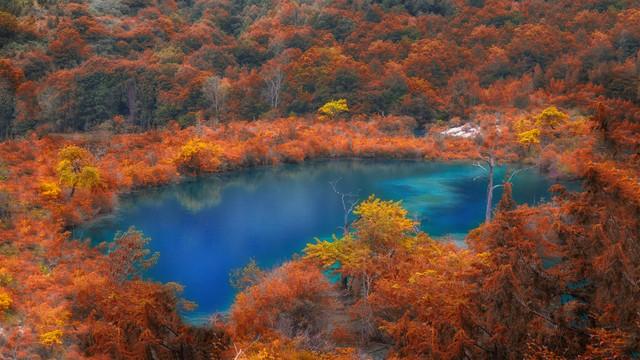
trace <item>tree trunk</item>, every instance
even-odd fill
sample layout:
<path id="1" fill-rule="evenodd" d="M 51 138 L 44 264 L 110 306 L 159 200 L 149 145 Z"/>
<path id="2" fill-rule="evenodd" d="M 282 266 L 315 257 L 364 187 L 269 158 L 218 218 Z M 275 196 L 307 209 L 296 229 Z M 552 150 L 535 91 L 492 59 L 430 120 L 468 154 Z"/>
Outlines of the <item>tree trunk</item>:
<path id="1" fill-rule="evenodd" d="M 69 199 L 73 198 L 74 194 L 76 190 L 76 184 L 73 184 L 73 185 L 70 192 L 69 197 Z"/>
<path id="2" fill-rule="evenodd" d="M 127 121 L 129 125 L 135 125 L 136 121 L 136 114 L 137 110 L 136 101 L 136 85 L 135 78 L 130 78 L 125 82 L 126 90 L 127 104 L 129 113 L 128 116 Z"/>
<path id="3" fill-rule="evenodd" d="M 492 154 L 487 162 L 488 164 L 488 174 L 487 197 L 487 201 L 485 213 L 485 223 L 490 222 L 491 218 L 492 208 L 492 204 L 494 185 L 494 172 L 495 162 L 494 158 Z"/>

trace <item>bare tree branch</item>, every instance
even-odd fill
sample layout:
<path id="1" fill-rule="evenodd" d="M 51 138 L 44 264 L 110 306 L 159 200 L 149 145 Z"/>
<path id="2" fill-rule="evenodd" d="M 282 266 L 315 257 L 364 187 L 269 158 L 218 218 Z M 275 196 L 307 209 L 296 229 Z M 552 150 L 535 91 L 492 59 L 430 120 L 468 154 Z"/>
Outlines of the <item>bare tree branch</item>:
<path id="1" fill-rule="evenodd" d="M 512 180 L 518 173 L 529 170 L 533 168 L 534 167 L 530 166 L 528 167 L 522 168 L 514 170 L 510 175 L 506 182 L 511 182 Z"/>
<path id="2" fill-rule="evenodd" d="M 483 170 L 483 171 L 488 172 L 487 168 L 486 168 L 478 162 L 474 162 L 473 165 L 474 166 L 478 167 Z"/>
<path id="3" fill-rule="evenodd" d="M 233 343 L 235 353 L 234 360 L 239 360 L 243 354 L 244 352 L 244 350 L 237 347 L 235 343 Z M 260 335 L 250 343 L 247 347 L 248 348 L 249 348 L 255 344 L 260 339 Z"/>
<path id="4" fill-rule="evenodd" d="M 280 102 L 280 95 L 282 87 L 284 82 L 285 74 L 282 68 L 279 66 L 269 70 L 263 75 L 263 79 L 267 87 L 267 93 L 270 104 L 271 110 L 277 110 Z"/>
<path id="5" fill-rule="evenodd" d="M 355 208 L 359 201 L 357 193 L 346 193 L 342 192 L 337 189 L 337 185 L 341 179 L 336 180 L 328 182 L 331 185 L 332 189 L 339 197 L 341 201 L 343 209 L 343 227 L 342 225 L 343 234 L 345 235 L 349 233 L 349 217 Z"/>
<path id="6" fill-rule="evenodd" d="M 229 91 L 229 86 L 227 82 L 222 78 L 218 76 L 213 76 L 206 79 L 203 85 L 202 91 L 205 97 L 209 102 L 211 107 L 215 114 L 217 121 L 220 121 L 222 113 L 224 109 L 226 101 Z"/>

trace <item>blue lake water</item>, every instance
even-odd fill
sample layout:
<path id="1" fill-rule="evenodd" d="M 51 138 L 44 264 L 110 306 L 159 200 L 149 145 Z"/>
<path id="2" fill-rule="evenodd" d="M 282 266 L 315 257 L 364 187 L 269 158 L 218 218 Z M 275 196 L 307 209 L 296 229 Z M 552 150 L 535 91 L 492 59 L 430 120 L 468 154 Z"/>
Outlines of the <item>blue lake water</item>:
<path id="1" fill-rule="evenodd" d="M 463 235 L 483 222 L 486 193 L 486 181 L 480 169 L 467 163 L 440 163 L 434 162 L 340 160 L 255 169 L 204 178 L 159 188 L 148 189 L 122 197 L 117 211 L 111 216 L 100 219 L 73 232 L 76 238 L 91 238 L 94 243 L 112 240 L 115 233 L 134 226 L 151 239 L 151 250 L 160 252 L 159 263 L 145 274 L 150 279 L 163 282 L 177 282 L 185 286 L 184 297 L 199 304 L 197 311 L 184 315 L 189 320 L 198 322 L 214 312 L 227 310 L 235 294 L 229 283 L 229 273 L 254 258 L 261 267 L 273 267 L 291 258 L 316 237 L 326 237 L 339 232 L 343 216 L 342 204 L 328 182 L 340 179 L 337 186 L 340 191 L 357 193 L 362 200 L 372 194 L 385 199 L 401 200 L 412 216 L 421 222 L 423 230 L 435 237 L 449 236 L 463 246 Z M 531 169 L 518 174 L 513 182 L 514 198 L 518 203 L 534 203 L 545 201 L 553 181 Z M 496 184 L 504 175 L 506 168 L 501 166 L 496 172 Z M 502 194 L 499 188 L 493 196 L 496 204 Z"/>

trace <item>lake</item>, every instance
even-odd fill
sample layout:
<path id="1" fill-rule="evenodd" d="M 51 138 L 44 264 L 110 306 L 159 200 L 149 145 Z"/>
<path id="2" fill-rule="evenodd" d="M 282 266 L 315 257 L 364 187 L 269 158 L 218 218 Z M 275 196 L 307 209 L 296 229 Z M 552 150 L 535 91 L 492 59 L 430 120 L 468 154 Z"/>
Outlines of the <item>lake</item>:
<path id="1" fill-rule="evenodd" d="M 198 310 L 184 315 L 187 320 L 197 324 L 214 312 L 228 310 L 235 294 L 229 283 L 229 272 L 243 266 L 253 257 L 262 268 L 273 267 L 291 258 L 316 237 L 327 237 L 341 231 L 343 212 L 339 197 L 333 191 L 329 182 L 339 180 L 337 187 L 339 191 L 357 193 L 361 200 L 373 194 L 384 199 L 401 200 L 412 216 L 421 221 L 422 229 L 434 237 L 446 236 L 464 247 L 464 235 L 483 221 L 486 195 L 486 178 L 482 177 L 482 170 L 468 163 L 454 163 L 403 161 L 334 160 L 309 162 L 299 165 L 286 165 L 253 169 L 203 178 L 163 187 L 143 190 L 121 197 L 117 212 L 74 231 L 75 238 L 91 238 L 93 243 L 112 240 L 115 233 L 134 226 L 152 239 L 150 248 L 161 253 L 158 264 L 147 272 L 146 276 L 155 281 L 180 283 L 185 286 L 184 297 L 198 304 Z M 548 189 L 554 182 L 534 170 L 519 172 L 513 182 L 514 198 L 518 203 L 534 204 L 549 199 Z M 505 175 L 506 167 L 499 167 L 496 173 L 496 184 Z M 496 204 L 502 195 L 499 188 L 493 196 Z"/>

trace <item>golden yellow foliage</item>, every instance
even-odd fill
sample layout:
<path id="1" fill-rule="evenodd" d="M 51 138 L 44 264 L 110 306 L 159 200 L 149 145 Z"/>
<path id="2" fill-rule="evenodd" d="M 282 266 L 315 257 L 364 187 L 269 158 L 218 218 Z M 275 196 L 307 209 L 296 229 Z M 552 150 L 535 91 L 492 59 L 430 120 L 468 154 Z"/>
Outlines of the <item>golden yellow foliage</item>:
<path id="1" fill-rule="evenodd" d="M 346 99 L 340 99 L 338 100 L 330 101 L 326 103 L 318 109 L 318 113 L 331 119 L 332 119 L 339 115 L 339 114 L 349 112 L 349 108 Z"/>
<path id="2" fill-rule="evenodd" d="M 40 342 L 41 344 L 46 346 L 61 345 L 62 343 L 63 331 L 59 329 L 54 330 L 50 331 L 40 334 Z"/>
<path id="3" fill-rule="evenodd" d="M 217 171 L 221 163 L 222 148 L 218 145 L 198 138 L 189 140 L 184 146 L 183 144 L 174 161 L 181 172 L 188 173 L 212 172 Z"/>
<path id="4" fill-rule="evenodd" d="M 413 231 L 417 225 L 417 221 L 408 218 L 408 211 L 403 208 L 400 201 L 384 201 L 372 195 L 366 200 L 359 204 L 354 211 L 354 214 L 360 217 L 353 223 L 356 230 L 356 235 L 358 239 L 372 244 L 374 247 L 388 244 L 394 241 L 399 242 L 406 236 L 408 232 Z"/>
<path id="5" fill-rule="evenodd" d="M 528 147 L 532 145 L 535 145 L 540 144 L 540 139 L 541 133 L 540 129 L 536 128 L 529 130 L 518 134 L 518 142 L 523 145 Z"/>
<path id="6" fill-rule="evenodd" d="M 521 133 L 532 129 L 535 125 L 531 119 L 527 117 L 523 117 L 516 120 L 515 121 L 513 127 L 516 133 Z"/>
<path id="7" fill-rule="evenodd" d="M 60 186 L 57 183 L 48 181 L 45 181 L 40 184 L 40 188 L 41 194 L 45 197 L 52 198 L 56 198 L 60 196 L 61 192 Z"/>
<path id="8" fill-rule="evenodd" d="M 395 245 L 403 245 L 408 244 L 409 233 L 415 230 L 417 222 L 407 217 L 408 213 L 398 201 L 384 201 L 371 195 L 368 199 L 359 204 L 353 212 L 359 218 L 353 223 L 354 232 L 338 239 L 334 236 L 332 241 L 321 241 L 317 239 L 316 244 L 307 244 L 305 250 L 306 258 L 318 261 L 324 268 L 330 268 L 336 264 L 340 265 L 340 272 L 356 272 L 367 267 L 374 255 L 386 252 Z"/>
<path id="9" fill-rule="evenodd" d="M 13 300 L 10 294 L 5 290 L 0 288 L 0 313 L 4 312 L 10 308 L 13 302 Z"/>
<path id="10" fill-rule="evenodd" d="M 363 267 L 371 257 L 370 250 L 367 244 L 359 242 L 353 238 L 349 233 L 347 235 L 339 239 L 334 236 L 332 241 L 323 241 L 316 239 L 316 244 L 307 244 L 305 250 L 306 258 L 311 258 L 316 260 L 324 267 L 328 269 L 336 264 L 340 264 L 342 268 L 354 269 Z"/>
<path id="11" fill-rule="evenodd" d="M 549 128 L 554 129 L 568 120 L 568 115 L 558 110 L 554 105 L 545 109 L 539 114 L 535 118 L 535 122 L 537 127 L 542 128 Z"/>
<path id="12" fill-rule="evenodd" d="M 59 161 L 56 167 L 56 171 L 59 177 L 60 184 L 71 188 L 71 194 L 72 196 L 77 186 L 84 189 L 92 189 L 99 185 L 101 181 L 100 173 L 96 167 L 90 166 L 91 155 L 86 149 L 73 145 L 62 148 L 58 155 Z M 55 189 L 50 187 L 49 189 L 51 195 L 55 194 Z"/>
<path id="13" fill-rule="evenodd" d="M 63 306 L 51 307 L 48 303 L 43 303 L 33 310 L 38 314 L 39 320 L 36 327 L 40 335 L 39 340 L 42 345 L 50 346 L 57 345 L 61 345 L 64 334 L 63 330 L 67 323 L 71 315 L 69 311 Z"/>
<path id="14" fill-rule="evenodd" d="M 566 123 L 568 119 L 568 115 L 558 110 L 554 105 L 545 109 L 539 114 L 533 117 L 533 119 L 523 118 L 516 121 L 513 127 L 517 134 L 517 139 L 520 144 L 528 148 L 532 146 L 541 144 L 543 138 L 548 139 L 558 127 Z"/>
<path id="15" fill-rule="evenodd" d="M 81 171 L 78 178 L 78 185 L 82 188 L 90 189 L 98 185 L 101 179 L 99 171 L 96 167 L 90 166 L 85 166 Z"/>

